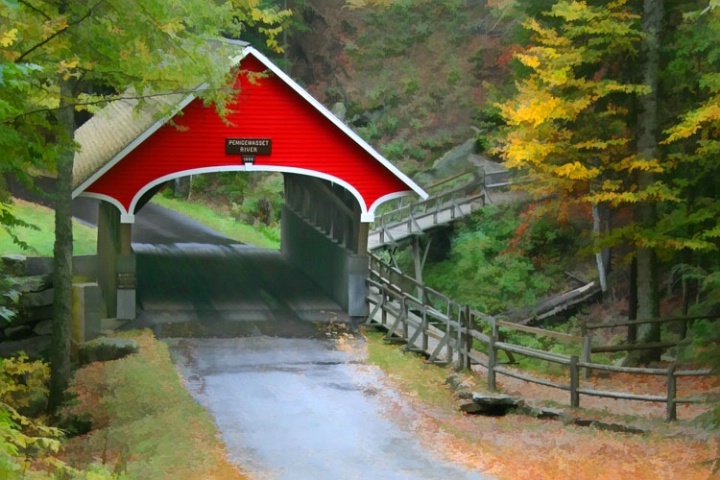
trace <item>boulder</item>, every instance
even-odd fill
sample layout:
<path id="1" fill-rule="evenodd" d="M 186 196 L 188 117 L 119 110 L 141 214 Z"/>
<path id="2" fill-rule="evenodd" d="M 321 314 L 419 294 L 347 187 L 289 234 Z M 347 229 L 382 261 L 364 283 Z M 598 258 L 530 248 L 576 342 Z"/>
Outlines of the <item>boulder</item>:
<path id="1" fill-rule="evenodd" d="M 14 325 L 10 324 L 12 325 L 7 327 L 4 330 L 4 336 L 11 340 L 17 340 L 29 337 L 33 333 L 33 328 L 28 325 Z"/>
<path id="2" fill-rule="evenodd" d="M 447 152 L 434 163 L 433 168 L 436 172 L 439 178 L 445 178 L 464 171 L 474 167 L 469 160 L 469 156 L 474 153 L 476 140 L 474 136 L 463 143 L 455 147 Z"/>
<path id="3" fill-rule="evenodd" d="M 463 380 L 462 376 L 456 373 L 449 375 L 446 379 L 444 383 L 454 390 L 458 389 Z"/>
<path id="4" fill-rule="evenodd" d="M 4 267 L 5 273 L 11 276 L 21 276 L 25 275 L 27 266 L 27 258 L 25 255 L 15 254 L 2 255 L 2 263 Z"/>
<path id="5" fill-rule="evenodd" d="M 340 121 L 344 121 L 347 114 L 347 109 L 343 102 L 338 102 L 333 105 L 331 111 Z"/>
<path id="6" fill-rule="evenodd" d="M 51 336 L 38 336 L 20 340 L 11 340 L 0 342 L 0 357 L 5 358 L 11 357 L 22 351 L 26 353 L 30 359 L 36 360 L 49 358 L 49 352 L 51 344 Z"/>
<path id="7" fill-rule="evenodd" d="M 138 346 L 136 342 L 130 339 L 117 338 L 111 337 L 102 337 L 80 344 L 78 353 L 80 365 L 84 365 L 98 361 L 102 362 L 105 361 L 116 360 L 138 352 Z"/>
<path id="8" fill-rule="evenodd" d="M 538 407 L 530 409 L 529 414 L 539 419 L 544 419 L 557 420 L 561 419 L 565 416 L 565 412 L 560 409 L 545 407 Z"/>
<path id="9" fill-rule="evenodd" d="M 36 292 L 40 292 L 46 290 L 51 289 L 53 284 L 53 278 L 51 274 L 47 274 L 45 275 L 39 275 L 19 277 L 14 278 L 13 280 L 15 284 L 14 288 L 21 293 Z"/>
<path id="10" fill-rule="evenodd" d="M 492 416 L 503 416 L 512 411 L 524 405 L 524 401 L 520 398 L 502 394 L 498 395 L 493 395 L 473 393 L 471 402 L 463 404 L 460 408 L 464 413 Z"/>
<path id="11" fill-rule="evenodd" d="M 31 308 L 44 307 L 53 304 L 54 296 L 54 289 L 51 288 L 46 290 L 24 293 L 20 298 L 20 307 L 26 309 Z"/>
<path id="12" fill-rule="evenodd" d="M 13 318 L 12 323 L 14 325 L 34 325 L 43 320 L 51 319 L 53 315 L 53 305 L 47 305 L 45 306 L 30 308 L 24 308 L 19 311 L 17 315 Z"/>
<path id="13" fill-rule="evenodd" d="M 50 335 L 52 332 L 52 320 L 50 319 L 40 321 L 34 328 L 32 332 L 36 335 Z"/>

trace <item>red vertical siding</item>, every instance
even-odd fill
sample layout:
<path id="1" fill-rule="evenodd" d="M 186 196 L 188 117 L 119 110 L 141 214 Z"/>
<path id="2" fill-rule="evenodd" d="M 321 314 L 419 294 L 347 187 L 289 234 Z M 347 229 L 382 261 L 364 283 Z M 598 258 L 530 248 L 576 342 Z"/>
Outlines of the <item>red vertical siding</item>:
<path id="1" fill-rule="evenodd" d="M 203 168 L 216 168 L 241 164 L 240 156 L 225 155 L 225 137 L 272 138 L 272 155 L 256 157 L 256 165 L 307 169 L 334 177 L 351 184 L 362 196 L 368 209 L 379 198 L 392 193 L 408 191 L 407 185 L 354 141 L 281 79 L 274 75 L 249 82 L 247 71 L 265 71 L 264 65 L 254 57 L 248 56 L 242 62 L 243 72 L 239 76 L 241 91 L 225 124 L 212 107 L 205 107 L 199 99 L 191 102 L 175 120 L 176 126 L 164 126 L 156 132 L 87 188 L 86 192 L 107 195 L 116 199 L 128 210 L 134 198 L 143 187 L 162 177 L 188 170 Z"/>

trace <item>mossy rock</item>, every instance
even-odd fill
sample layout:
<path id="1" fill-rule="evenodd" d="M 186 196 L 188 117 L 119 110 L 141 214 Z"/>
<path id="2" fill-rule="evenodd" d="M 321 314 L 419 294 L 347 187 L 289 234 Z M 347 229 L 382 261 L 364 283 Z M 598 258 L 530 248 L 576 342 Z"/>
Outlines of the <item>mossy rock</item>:
<path id="1" fill-rule="evenodd" d="M 138 352 L 138 344 L 133 340 L 129 339 L 105 337 L 101 337 L 84 343 L 79 346 L 78 353 L 79 361 L 82 366 L 94 362 L 101 362 L 115 360 L 119 359 Z"/>

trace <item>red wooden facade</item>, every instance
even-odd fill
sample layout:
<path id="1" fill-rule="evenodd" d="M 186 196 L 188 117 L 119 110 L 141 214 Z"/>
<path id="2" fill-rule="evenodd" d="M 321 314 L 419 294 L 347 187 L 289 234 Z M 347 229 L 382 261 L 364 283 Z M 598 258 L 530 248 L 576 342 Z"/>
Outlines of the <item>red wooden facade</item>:
<path id="1" fill-rule="evenodd" d="M 240 92 L 225 123 L 212 107 L 204 106 L 202 100 L 192 99 L 182 110 L 184 114 L 173 119 L 175 126 L 164 125 L 113 160 L 76 190 L 75 195 L 94 196 L 111 202 L 121 209 L 124 221 L 132 222 L 136 204 L 144 193 L 159 183 L 185 175 L 221 171 L 273 171 L 305 174 L 322 178 L 341 185 L 350 191 L 358 201 L 364 222 L 372 221 L 375 209 L 383 201 L 412 192 L 424 197 L 425 192 L 380 155 L 318 103 L 266 58 L 252 48 L 247 48 L 238 79 Z M 254 165 L 246 166 L 240 155 L 227 155 L 225 151 L 226 138 L 272 139 L 271 154 L 256 155 Z M 249 81 L 249 73 L 269 71 L 269 75 Z"/>

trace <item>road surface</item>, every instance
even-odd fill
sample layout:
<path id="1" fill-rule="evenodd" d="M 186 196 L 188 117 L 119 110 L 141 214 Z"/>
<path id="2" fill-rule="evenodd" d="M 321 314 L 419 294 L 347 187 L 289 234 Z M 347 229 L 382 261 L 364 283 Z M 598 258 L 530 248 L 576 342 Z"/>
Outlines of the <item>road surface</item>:
<path id="1" fill-rule="evenodd" d="M 232 460 L 247 470 L 252 478 L 279 480 L 321 480 L 328 479 L 357 480 L 480 480 L 489 478 L 448 463 L 421 442 L 411 428 L 405 428 L 419 415 L 386 385 L 386 378 L 380 369 L 365 364 L 364 348 L 360 339 L 341 342 L 344 348 L 338 349 L 334 340 L 276 338 L 265 336 L 229 339 L 168 339 L 191 394 L 214 416 Z"/>

